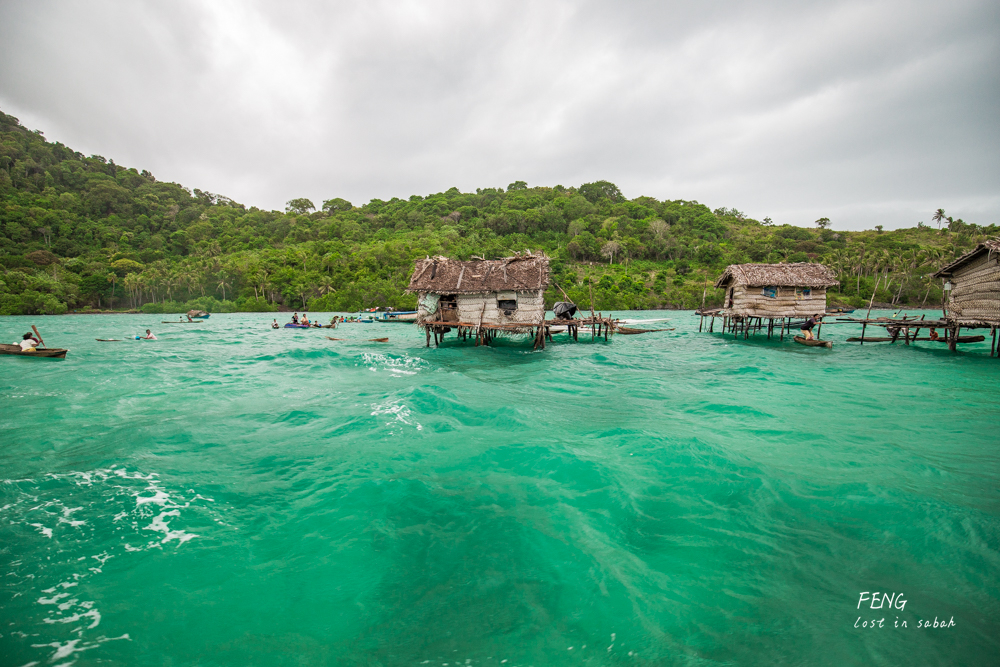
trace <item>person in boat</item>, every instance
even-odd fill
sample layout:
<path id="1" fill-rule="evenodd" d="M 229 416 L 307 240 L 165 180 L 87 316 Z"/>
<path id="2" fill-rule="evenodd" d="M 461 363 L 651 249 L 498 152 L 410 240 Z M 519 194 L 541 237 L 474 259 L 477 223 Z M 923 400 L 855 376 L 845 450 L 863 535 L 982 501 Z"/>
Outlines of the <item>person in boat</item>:
<path id="1" fill-rule="evenodd" d="M 19 344 L 22 352 L 31 352 L 36 351 L 36 346 L 41 343 L 30 333 L 25 333 L 22 338 Z"/>
<path id="2" fill-rule="evenodd" d="M 806 340 L 815 340 L 812 330 L 817 323 L 821 323 L 822 319 L 821 315 L 817 313 L 808 319 L 801 325 L 800 329 L 803 333 Z"/>
<path id="3" fill-rule="evenodd" d="M 276 319 L 274 319 L 272 324 L 271 327 L 272 329 L 276 329 L 280 328 L 279 324 L 278 324 Z"/>
<path id="4" fill-rule="evenodd" d="M 310 321 L 306 313 L 303 313 L 303 315 L 299 323 L 306 326 L 310 326 Z"/>
<path id="5" fill-rule="evenodd" d="M 931 341 L 935 341 L 940 340 L 940 337 L 935 328 L 930 328 L 929 331 L 929 337 Z"/>
<path id="6" fill-rule="evenodd" d="M 296 311 L 292 316 L 291 321 L 294 325 L 299 323 L 299 319 Z"/>
<path id="7" fill-rule="evenodd" d="M 144 336 L 145 341 L 146 340 L 157 340 L 157 338 L 151 332 L 151 330 L 147 329 L 146 332 L 146 336 Z"/>

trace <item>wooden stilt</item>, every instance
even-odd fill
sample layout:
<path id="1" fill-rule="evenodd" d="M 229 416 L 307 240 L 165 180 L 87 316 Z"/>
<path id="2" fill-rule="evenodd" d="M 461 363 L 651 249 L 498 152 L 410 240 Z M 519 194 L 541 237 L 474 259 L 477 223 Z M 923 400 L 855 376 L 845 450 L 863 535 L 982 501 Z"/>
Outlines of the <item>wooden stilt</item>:
<path id="1" fill-rule="evenodd" d="M 860 345 L 863 345 L 864 343 L 865 330 L 866 330 L 867 323 L 863 323 L 863 327 L 860 341 Z"/>
<path id="2" fill-rule="evenodd" d="M 994 348 L 996 348 L 997 338 L 997 328 L 993 326 L 992 331 L 991 354 L 991 359 L 994 355 Z"/>
<path id="3" fill-rule="evenodd" d="M 949 343 L 949 349 L 954 353 L 957 349 L 957 340 L 959 336 L 960 327 L 956 326 L 955 328 L 951 330 L 951 337 Z"/>

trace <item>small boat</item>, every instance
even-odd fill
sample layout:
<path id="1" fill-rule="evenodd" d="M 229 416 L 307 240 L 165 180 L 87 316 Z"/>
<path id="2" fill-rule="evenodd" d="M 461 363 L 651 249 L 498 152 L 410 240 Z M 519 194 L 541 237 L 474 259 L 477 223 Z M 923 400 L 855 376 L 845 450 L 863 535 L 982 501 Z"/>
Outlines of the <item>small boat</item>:
<path id="1" fill-rule="evenodd" d="M 619 324 L 629 325 L 649 323 L 658 322 L 668 322 L 673 318 L 654 318 L 652 319 L 624 319 L 618 320 Z"/>
<path id="2" fill-rule="evenodd" d="M 389 340 L 386 336 L 385 338 L 381 338 L 369 339 L 369 342 L 381 342 L 383 343 L 388 341 Z"/>
<path id="3" fill-rule="evenodd" d="M 385 312 L 380 312 L 375 314 L 374 321 L 384 323 L 388 322 L 405 323 L 415 323 L 419 312 L 415 311 L 387 311 Z"/>
<path id="4" fill-rule="evenodd" d="M 53 358 L 65 358 L 68 351 L 67 349 L 53 348 L 43 348 L 32 351 L 22 351 L 19 345 L 0 344 L 0 354 L 18 356 Z"/>
<path id="5" fill-rule="evenodd" d="M 976 336 L 959 336 L 956 341 L 958 343 L 966 343 L 983 342 L 986 337 L 982 335 Z M 909 338 L 911 342 L 918 341 L 923 341 L 947 343 L 948 341 L 942 336 L 936 339 L 932 339 L 928 337 Z M 893 337 L 865 337 L 863 342 L 893 342 Z M 862 337 L 851 337 L 846 340 L 849 342 L 858 342 L 862 341 Z M 903 340 L 902 334 L 895 340 Z"/>
<path id="6" fill-rule="evenodd" d="M 122 339 L 95 339 L 96 341 L 101 342 L 122 342 Z"/>
<path id="7" fill-rule="evenodd" d="M 327 336 L 325 336 L 327 339 L 335 341 L 340 341 L 344 340 L 344 339 Z"/>
<path id="8" fill-rule="evenodd" d="M 285 323 L 284 328 L 303 329 L 307 329 L 314 328 L 309 325 L 306 325 L 294 323 Z"/>
<path id="9" fill-rule="evenodd" d="M 641 329 L 619 326 L 614 329 L 614 333 L 626 335 L 632 335 L 652 332 L 669 331 L 673 331 L 675 328 L 659 329 Z"/>
<path id="10" fill-rule="evenodd" d="M 211 315 L 205 311 L 199 310 L 191 310 L 187 312 L 187 315 L 193 319 L 208 319 Z"/>
<path id="11" fill-rule="evenodd" d="M 817 347 L 821 347 L 832 348 L 832 342 L 828 341 L 824 341 L 816 339 L 807 339 L 801 336 L 795 336 L 794 341 L 800 344 L 808 346 Z"/>
<path id="12" fill-rule="evenodd" d="M 162 324 L 185 324 L 192 323 L 194 322 L 190 321 L 179 320 L 177 321 L 161 321 Z"/>

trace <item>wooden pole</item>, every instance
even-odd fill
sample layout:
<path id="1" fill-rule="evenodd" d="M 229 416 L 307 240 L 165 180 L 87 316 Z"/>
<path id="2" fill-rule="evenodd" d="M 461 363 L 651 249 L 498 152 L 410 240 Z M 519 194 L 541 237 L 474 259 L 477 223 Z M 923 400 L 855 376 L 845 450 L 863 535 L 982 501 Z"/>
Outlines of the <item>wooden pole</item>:
<path id="1" fill-rule="evenodd" d="M 878 284 L 881 276 L 877 276 L 875 285 L 873 289 L 873 292 L 865 319 L 869 319 L 869 318 Z"/>
<path id="2" fill-rule="evenodd" d="M 997 328 L 993 326 L 992 331 L 991 354 L 991 359 L 994 355 L 994 350 L 996 346 L 997 338 Z"/>
<path id="3" fill-rule="evenodd" d="M 864 324 L 863 322 L 863 327 L 861 336 L 860 345 L 863 345 L 864 341 L 865 329 L 866 331 L 867 322 L 865 322 Z"/>
<path id="4" fill-rule="evenodd" d="M 38 338 L 41 346 L 46 347 L 38 330 L 35 325 L 32 324 L 31 327 L 34 332 Z"/>

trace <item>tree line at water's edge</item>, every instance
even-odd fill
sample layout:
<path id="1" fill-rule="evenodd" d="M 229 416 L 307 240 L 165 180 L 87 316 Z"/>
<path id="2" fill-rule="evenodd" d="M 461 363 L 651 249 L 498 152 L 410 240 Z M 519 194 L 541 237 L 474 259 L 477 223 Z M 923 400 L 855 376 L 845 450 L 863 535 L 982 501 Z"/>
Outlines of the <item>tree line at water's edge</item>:
<path id="1" fill-rule="evenodd" d="M 932 224 L 892 231 L 836 232 L 825 217 L 806 228 L 754 220 L 735 209 L 712 209 L 693 200 L 626 199 L 614 184 L 604 181 L 573 187 L 529 187 L 524 181 L 464 194 L 455 187 L 441 193 L 356 205 L 335 197 L 318 206 L 304 198 L 290 200 L 284 212 L 248 208 L 226 197 L 155 180 L 151 173 L 121 166 L 100 156 L 85 156 L 20 125 L 16 118 L 0 113 L 0 314 L 51 314 L 94 309 L 137 309 L 147 312 L 180 312 L 194 307 L 214 312 L 277 311 L 280 306 L 317 311 L 352 311 L 373 306 L 416 307 L 416 297 L 405 292 L 415 259 L 430 256 L 498 258 L 529 249 L 550 255 L 553 281 L 579 304 L 602 310 L 684 308 L 721 304 L 723 293 L 711 285 L 727 264 L 751 262 L 823 262 L 836 271 L 842 284 L 830 293 L 830 302 L 859 306 L 874 294 L 877 302 L 914 306 L 941 304 L 941 285 L 929 274 L 979 241 L 999 233 L 998 225 L 981 226 L 950 218 L 940 209 L 931 216 Z M 564 298 L 554 285 L 546 294 L 549 305 Z"/>

